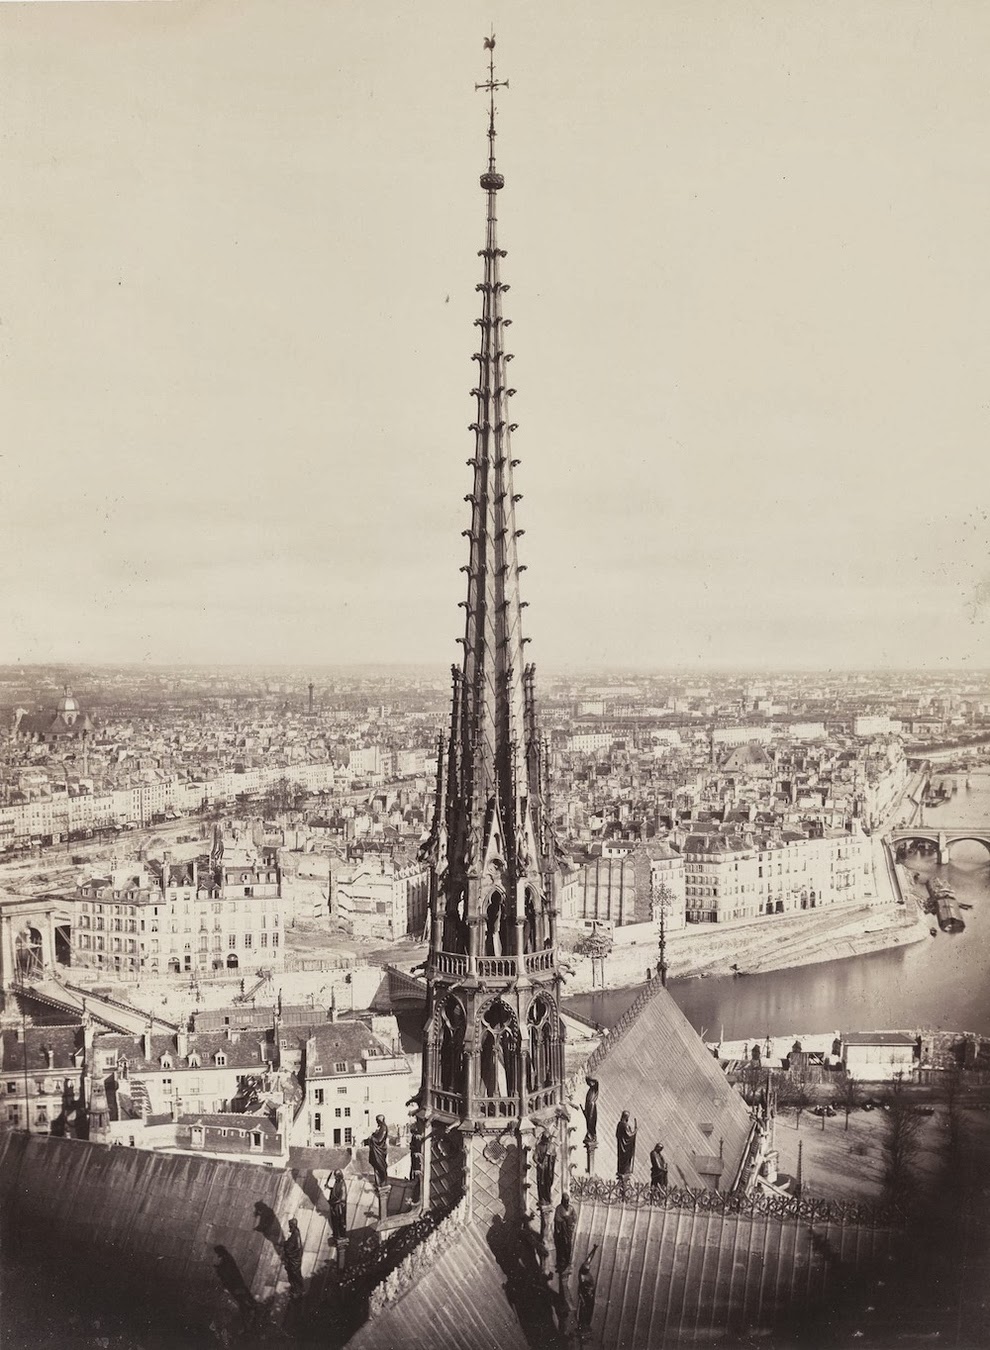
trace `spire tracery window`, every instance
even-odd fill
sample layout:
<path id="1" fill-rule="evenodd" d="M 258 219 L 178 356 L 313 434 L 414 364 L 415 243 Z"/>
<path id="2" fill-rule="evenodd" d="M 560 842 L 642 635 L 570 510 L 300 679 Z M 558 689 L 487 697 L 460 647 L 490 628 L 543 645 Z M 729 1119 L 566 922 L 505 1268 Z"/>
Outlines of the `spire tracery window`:
<path id="1" fill-rule="evenodd" d="M 438 1007 L 435 1015 L 433 1038 L 437 1052 L 435 1058 L 435 1081 L 437 1086 L 446 1091 L 462 1093 L 464 1089 L 464 1064 L 463 1051 L 466 1028 L 465 1012 L 459 1000 L 449 995 Z"/>
<path id="2" fill-rule="evenodd" d="M 539 995 L 533 1002 L 527 1019 L 529 1038 L 529 1053 L 527 1066 L 528 1090 L 535 1091 L 552 1085 L 554 1080 L 554 1045 L 556 1026 L 553 1007 L 545 997 Z"/>
<path id="3" fill-rule="evenodd" d="M 514 1096 L 518 1091 L 518 1065 L 520 1045 L 520 1034 L 515 1014 L 500 997 L 487 1007 L 481 1020 L 480 1073 L 483 1095 L 490 1097 Z"/>

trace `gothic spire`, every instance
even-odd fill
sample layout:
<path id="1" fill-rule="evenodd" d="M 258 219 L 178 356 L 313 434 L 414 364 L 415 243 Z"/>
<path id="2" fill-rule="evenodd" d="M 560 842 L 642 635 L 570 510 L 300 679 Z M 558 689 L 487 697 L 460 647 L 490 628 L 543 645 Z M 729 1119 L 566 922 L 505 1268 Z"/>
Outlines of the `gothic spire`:
<path id="1" fill-rule="evenodd" d="M 466 499 L 471 507 L 465 631 L 459 718 L 452 731 L 460 744 L 462 802 L 470 808 L 468 852 L 483 848 L 481 812 L 493 804 L 502 826 L 507 847 L 517 842 L 520 797 L 527 797 L 524 737 L 526 733 L 523 682 L 523 644 L 517 546 L 516 504 L 519 499 L 513 485 L 510 400 L 515 392 L 509 385 L 508 367 L 513 355 L 504 349 L 511 320 L 502 316 L 503 297 L 510 287 L 501 280 L 501 260 L 507 255 L 497 241 L 497 200 L 506 180 L 496 167 L 496 91 L 509 85 L 495 77 L 493 36 L 485 40 L 489 55 L 489 79 L 475 87 L 488 92 L 488 165 L 479 180 L 486 197 L 486 225 L 482 280 L 475 287 L 481 298 L 481 314 L 474 322 L 478 329 L 477 384 L 471 392 L 476 402 L 476 420 L 469 425 L 475 436 L 472 491 Z"/>
<path id="2" fill-rule="evenodd" d="M 494 35 L 484 42 L 489 54 L 488 79 L 475 87 L 488 93 L 488 163 L 479 180 L 487 202 L 477 334 L 474 437 L 467 563 L 463 663 L 453 668 L 450 732 L 439 750 L 436 811 L 424 854 L 430 861 L 431 940 L 426 969 L 428 997 L 417 1127 L 423 1138 L 423 1193 L 427 1203 L 450 1204 L 463 1192 L 475 1218 L 496 1213 L 515 1222 L 533 1206 L 522 1152 L 535 1146 L 536 1128 L 553 1130 L 566 1157 L 567 1141 L 556 939 L 556 862 L 546 806 L 545 757 L 539 736 L 533 667 L 524 665 L 516 513 L 511 440 L 509 362 L 501 264 L 506 255 L 497 240 L 497 202 L 506 180 L 496 167 L 496 91 L 508 85 L 495 77 Z"/>

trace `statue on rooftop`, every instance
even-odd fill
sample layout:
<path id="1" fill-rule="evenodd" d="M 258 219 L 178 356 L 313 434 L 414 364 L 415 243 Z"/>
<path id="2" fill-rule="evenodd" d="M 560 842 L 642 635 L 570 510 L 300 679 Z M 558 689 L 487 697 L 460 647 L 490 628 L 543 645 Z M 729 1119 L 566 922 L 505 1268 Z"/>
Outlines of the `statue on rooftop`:
<path id="1" fill-rule="evenodd" d="M 328 1200 L 332 1232 L 335 1239 L 339 1240 L 347 1237 L 347 1193 L 343 1172 L 338 1168 L 327 1181 Z"/>
<path id="2" fill-rule="evenodd" d="M 579 1106 L 572 1101 L 571 1105 L 581 1110 L 586 1122 L 586 1135 L 583 1143 L 587 1145 L 597 1143 L 597 1124 L 599 1085 L 598 1080 L 589 1076 L 585 1078 L 588 1086 L 584 1106 Z"/>
<path id="3" fill-rule="evenodd" d="M 585 1336 L 590 1329 L 595 1309 L 596 1291 L 596 1284 L 591 1271 L 591 1262 L 597 1249 L 597 1243 L 590 1251 L 579 1269 L 578 1284 L 578 1324 L 579 1336 Z"/>
<path id="4" fill-rule="evenodd" d="M 364 1142 L 369 1149 L 369 1158 L 375 1177 L 376 1187 L 381 1188 L 387 1184 L 388 1144 L 388 1130 L 384 1115 L 377 1115 L 376 1120 L 376 1128 L 371 1135 Z"/>
<path id="5" fill-rule="evenodd" d="M 621 1180 L 631 1176 L 633 1170 L 637 1124 L 635 1120 L 630 1124 L 628 1111 L 623 1111 L 616 1129 L 617 1165 L 617 1177 Z"/>
<path id="6" fill-rule="evenodd" d="M 553 1227 L 557 1272 L 562 1273 L 570 1269 L 572 1259 L 574 1238 L 577 1221 L 577 1213 L 570 1203 L 569 1194 L 563 1193 L 561 1202 L 555 1209 Z"/>
<path id="7" fill-rule="evenodd" d="M 420 1202 L 422 1192 L 424 1135 L 420 1132 L 414 1130 L 410 1138 L 410 1178 L 412 1182 L 412 1190 L 411 1201 L 414 1206 Z"/>
<path id="8" fill-rule="evenodd" d="M 651 1175 L 651 1186 L 665 1188 L 668 1184 L 668 1171 L 662 1144 L 658 1142 L 650 1153 Z"/>
<path id="9" fill-rule="evenodd" d="M 552 1187 L 555 1174 L 556 1160 L 556 1148 L 553 1140 L 548 1131 L 544 1130 L 536 1145 L 534 1153 L 538 1200 L 540 1206 L 552 1204 Z"/>
<path id="10" fill-rule="evenodd" d="M 281 1244 L 281 1257 L 289 1279 L 291 1295 L 296 1298 L 303 1292 L 304 1286 L 301 1267 L 303 1248 L 298 1222 L 295 1218 L 290 1218 L 289 1223 L 289 1233 Z"/>

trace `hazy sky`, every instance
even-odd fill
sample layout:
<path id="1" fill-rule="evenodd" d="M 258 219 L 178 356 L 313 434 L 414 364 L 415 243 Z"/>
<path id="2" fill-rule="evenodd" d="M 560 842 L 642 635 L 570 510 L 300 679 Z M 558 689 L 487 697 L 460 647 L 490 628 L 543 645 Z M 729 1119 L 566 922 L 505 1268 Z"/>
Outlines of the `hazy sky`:
<path id="1" fill-rule="evenodd" d="M 456 660 L 470 473 L 474 333 L 484 216 L 483 39 L 494 11 L 500 74 L 511 82 L 499 105 L 500 230 L 512 341 L 528 625 L 535 660 L 555 664 L 990 665 L 990 567 L 984 467 L 990 422 L 990 79 L 990 6 L 976 3 L 665 3 L 277 0 L 0 5 L 2 504 L 0 660 L 348 662 Z"/>

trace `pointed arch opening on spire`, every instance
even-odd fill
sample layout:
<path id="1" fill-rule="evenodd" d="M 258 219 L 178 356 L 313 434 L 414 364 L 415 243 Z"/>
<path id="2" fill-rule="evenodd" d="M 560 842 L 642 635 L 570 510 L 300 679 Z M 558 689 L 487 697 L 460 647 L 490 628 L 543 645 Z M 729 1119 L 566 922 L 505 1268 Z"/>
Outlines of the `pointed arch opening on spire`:
<path id="1" fill-rule="evenodd" d="M 515 1014 L 504 999 L 497 997 L 482 1008 L 479 1023 L 479 1083 L 482 1095 L 487 1098 L 512 1098 L 518 1096 L 521 1039 L 518 1022 Z"/>
<path id="2" fill-rule="evenodd" d="M 450 994 L 437 1005 L 431 1027 L 433 1086 L 442 1091 L 463 1096 L 466 1084 L 464 1047 L 467 1023 L 465 1010 L 460 1000 L 454 994 Z"/>
<path id="3" fill-rule="evenodd" d="M 527 1017 L 528 1044 L 527 1071 L 527 1091 L 533 1093 L 552 1087 L 558 1076 L 559 1018 L 552 999 L 541 993 L 534 998 Z"/>

